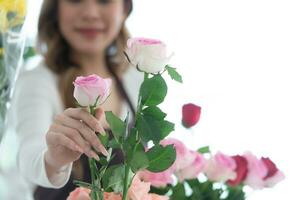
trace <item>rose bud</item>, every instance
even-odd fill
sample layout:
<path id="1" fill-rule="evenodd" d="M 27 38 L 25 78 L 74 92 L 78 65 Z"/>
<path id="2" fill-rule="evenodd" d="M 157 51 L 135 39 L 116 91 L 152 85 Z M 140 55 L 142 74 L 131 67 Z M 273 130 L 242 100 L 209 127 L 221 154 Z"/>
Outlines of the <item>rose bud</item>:
<path id="1" fill-rule="evenodd" d="M 201 107 L 191 103 L 187 104 L 185 104 L 182 108 L 182 124 L 187 128 L 189 128 L 197 124 L 200 118 L 201 112 Z"/>

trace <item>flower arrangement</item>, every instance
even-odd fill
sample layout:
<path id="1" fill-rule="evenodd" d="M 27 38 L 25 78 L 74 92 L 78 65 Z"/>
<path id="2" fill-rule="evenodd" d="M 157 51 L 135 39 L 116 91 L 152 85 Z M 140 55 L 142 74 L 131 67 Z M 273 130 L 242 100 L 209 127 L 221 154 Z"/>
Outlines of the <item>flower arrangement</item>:
<path id="1" fill-rule="evenodd" d="M 23 60 L 24 44 L 24 38 L 21 32 L 24 23 L 26 12 L 26 0 L 0 0 L 0 141 L 3 134 L 5 122 L 5 117 L 8 107 L 8 102 L 10 101 L 10 97 L 12 93 L 13 86 L 18 74 L 18 72 Z M 32 49 L 29 50 L 32 51 Z"/>
<path id="2" fill-rule="evenodd" d="M 104 132 L 97 135 L 104 147 L 98 150 L 104 155 L 94 155 L 89 160 L 92 183 L 73 181 L 79 187 L 69 195 L 68 200 L 127 200 L 134 200 L 203 199 L 246 199 L 243 189 L 244 184 L 259 189 L 272 186 L 284 178 L 283 174 L 279 171 L 274 163 L 268 158 L 257 159 L 253 154 L 247 153 L 241 156 L 229 156 L 219 152 L 213 156 L 206 146 L 196 151 L 187 148 L 181 141 L 167 137 L 174 129 L 174 124 L 166 119 L 167 114 L 162 111 L 159 107 L 166 97 L 168 88 L 165 79 L 166 71 L 172 80 L 182 83 L 182 77 L 176 70 L 167 64 L 172 55 L 167 54 L 166 44 L 158 40 L 142 38 L 128 39 L 128 48 L 125 54 L 129 62 L 135 66 L 140 72 L 144 73 L 144 80 L 139 90 L 138 103 L 132 128 L 129 124 L 129 113 L 125 119 L 120 119 L 113 113 L 109 111 L 104 112 L 106 119 L 112 131 L 113 139 L 109 140 L 109 135 Z M 77 77 L 74 83 L 75 88 L 74 95 L 78 105 L 82 107 L 87 107 L 90 113 L 95 116 L 97 108 L 109 97 L 111 80 L 102 78 L 95 75 L 84 77 Z M 201 112 L 201 107 L 194 104 L 185 104 L 182 109 L 182 124 L 187 128 L 196 125 L 200 118 Z M 111 151 L 116 148 L 121 149 L 124 155 L 124 163 L 110 166 L 110 162 L 114 156 Z M 149 142 L 153 144 L 148 146 Z"/>

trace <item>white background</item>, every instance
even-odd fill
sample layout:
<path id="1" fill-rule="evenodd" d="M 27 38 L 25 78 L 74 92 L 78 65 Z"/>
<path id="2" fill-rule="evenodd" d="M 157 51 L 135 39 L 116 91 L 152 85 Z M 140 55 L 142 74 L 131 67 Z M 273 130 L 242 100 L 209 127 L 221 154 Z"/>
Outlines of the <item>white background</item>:
<path id="1" fill-rule="evenodd" d="M 133 36 L 140 36 L 160 39 L 166 42 L 175 54 L 172 60 L 172 65 L 183 75 L 184 85 L 170 82 L 169 95 L 163 107 L 168 110 L 168 118 L 177 123 L 177 131 L 172 135 L 181 139 L 193 149 L 209 144 L 214 152 L 219 150 L 228 154 L 239 154 L 249 150 L 258 156 L 269 156 L 286 175 L 286 179 L 272 189 L 250 192 L 248 200 L 270 200 L 297 199 L 299 178 L 299 140 L 295 138 L 300 132 L 300 96 L 299 92 L 300 80 L 300 2 L 289 0 L 217 0 L 213 1 L 187 0 L 134 0 L 134 11 L 128 21 L 128 26 Z M 201 119 L 198 125 L 190 130 L 183 129 L 180 125 L 181 105 L 191 102 L 200 105 L 202 109 Z M 31 0 L 29 15 L 32 19 L 36 18 L 39 5 L 38 0 Z M 30 34 L 35 35 L 34 23 L 27 29 Z"/>
<path id="2" fill-rule="evenodd" d="M 248 200 L 270 200 L 297 199 L 299 178 L 299 140 L 295 138 L 300 132 L 300 24 L 300 2 L 288 0 L 253 0 L 249 1 L 237 0 L 219 0 L 215 1 L 185 0 L 135 0 L 134 11 L 128 23 L 133 36 L 141 36 L 159 38 L 166 42 L 175 53 L 172 63 L 183 74 L 184 85 L 172 84 L 167 102 L 165 106 L 169 111 L 169 118 L 180 124 L 181 105 L 190 102 L 198 104 L 202 107 L 202 115 L 199 124 L 191 130 L 186 130 L 178 126 L 175 136 L 183 140 L 193 148 L 209 144 L 214 152 L 219 150 L 225 153 L 232 154 L 242 153 L 249 150 L 259 156 L 269 156 L 286 175 L 286 179 L 272 189 L 250 192 Z"/>

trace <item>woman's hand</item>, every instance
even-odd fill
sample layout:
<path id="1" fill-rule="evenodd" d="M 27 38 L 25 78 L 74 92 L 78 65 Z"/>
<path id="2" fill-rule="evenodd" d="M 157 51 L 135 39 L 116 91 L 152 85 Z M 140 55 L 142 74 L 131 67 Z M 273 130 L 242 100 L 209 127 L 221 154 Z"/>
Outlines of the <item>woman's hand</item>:
<path id="1" fill-rule="evenodd" d="M 89 114 L 85 109 L 79 108 L 68 108 L 62 113 L 56 116 L 55 120 L 48 131 L 46 135 L 46 140 L 48 149 L 45 154 L 45 160 L 46 168 L 49 168 L 49 171 L 53 171 L 58 170 L 62 167 L 74 161 L 78 160 L 83 153 L 92 158 L 99 160 L 97 153 L 93 149 L 105 155 L 109 154 L 99 140 L 95 132 L 105 133 L 104 128 L 100 125 L 99 120 L 103 114 L 103 109 L 96 109 L 96 118 Z"/>

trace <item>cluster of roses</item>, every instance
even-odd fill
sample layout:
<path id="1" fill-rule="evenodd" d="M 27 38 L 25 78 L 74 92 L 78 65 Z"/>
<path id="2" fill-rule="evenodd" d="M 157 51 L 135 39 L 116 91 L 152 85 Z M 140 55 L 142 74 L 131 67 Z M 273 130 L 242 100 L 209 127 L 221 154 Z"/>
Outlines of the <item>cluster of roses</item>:
<path id="1" fill-rule="evenodd" d="M 133 200 L 166 200 L 170 199 L 166 196 L 159 195 L 154 193 L 149 193 L 151 184 L 150 182 L 141 181 L 139 174 L 137 174 L 133 179 L 130 187 L 128 191 L 128 199 Z M 86 188 L 78 187 L 80 188 L 76 188 L 73 192 L 72 191 L 67 199 L 68 200 L 90 200 L 90 194 L 91 190 Z M 106 200 L 120 200 L 122 199 L 122 195 L 111 192 L 104 192 L 104 197 L 102 197 Z"/>
<path id="2" fill-rule="evenodd" d="M 260 189 L 273 186 L 277 183 L 284 179 L 284 175 L 269 158 L 263 158 L 259 159 L 249 152 L 242 155 L 228 156 L 218 151 L 214 156 L 206 149 L 204 152 L 202 148 L 197 151 L 188 149 L 182 142 L 176 139 L 169 138 L 160 140 L 159 144 L 164 147 L 169 145 L 173 145 L 176 151 L 176 159 L 170 167 L 164 171 L 156 172 L 151 172 L 147 170 L 137 171 L 133 178 L 127 193 L 122 197 L 122 193 L 104 192 L 103 199 L 108 200 L 121 200 L 127 197 L 131 200 L 167 200 L 169 195 L 168 191 L 160 193 L 168 196 L 162 196 L 155 193 L 150 186 L 158 188 L 166 188 L 168 187 L 172 189 L 172 199 L 199 199 L 200 189 L 206 195 L 210 192 L 200 188 L 201 182 L 194 184 L 193 180 L 197 179 L 201 173 L 205 175 L 207 181 L 226 184 L 233 187 L 241 185 L 247 185 L 254 189 Z M 172 79 L 182 83 L 181 77 L 174 68 L 165 65 L 171 56 L 166 56 L 166 49 L 164 44 L 157 40 L 152 40 L 141 38 L 128 40 L 128 50 L 126 55 L 129 61 L 136 66 L 141 71 L 158 75 L 164 70 L 167 70 Z M 74 83 L 75 87 L 74 96 L 80 105 L 86 107 L 97 107 L 102 104 L 109 95 L 111 79 L 103 79 L 94 75 L 86 77 L 78 77 Z M 189 128 L 196 125 L 200 118 L 202 108 L 194 104 L 187 104 L 182 107 L 182 125 Z M 89 189 L 80 187 L 73 191 L 69 196 L 67 200 L 90 200 L 93 192 Z M 181 190 L 185 181 L 189 182 L 189 184 L 195 186 L 193 189 L 197 190 L 195 196 L 189 196 L 186 198 L 186 194 Z M 151 111 L 153 115 L 166 115 L 162 113 L 157 109 Z M 237 197 L 235 193 L 235 199 L 244 199 L 244 195 Z M 213 199 L 225 199 L 218 197 L 214 196 Z M 177 177 L 177 185 L 175 185 L 176 181 L 175 177 Z M 217 190 L 217 196 L 221 193 Z M 127 180 L 123 181 L 126 185 Z"/>
<path id="3" fill-rule="evenodd" d="M 183 182 L 185 180 L 197 178 L 201 172 L 206 176 L 208 180 L 215 182 L 221 182 L 226 183 L 231 186 L 236 186 L 240 184 L 247 185 L 254 189 L 261 189 L 265 187 L 272 187 L 277 183 L 284 179 L 284 175 L 269 158 L 264 158 L 259 159 L 249 152 L 242 155 L 229 156 L 219 152 L 207 159 L 206 159 L 204 155 L 196 151 L 189 150 L 182 142 L 176 139 L 166 139 L 161 142 L 162 145 L 174 144 L 176 151 L 176 159 L 173 165 L 165 171 L 158 173 L 154 173 L 147 171 L 142 171 L 139 176 L 145 181 L 151 182 L 152 185 L 156 187 L 164 187 L 168 184 L 174 183 L 173 174 L 177 177 L 179 182 Z"/>

